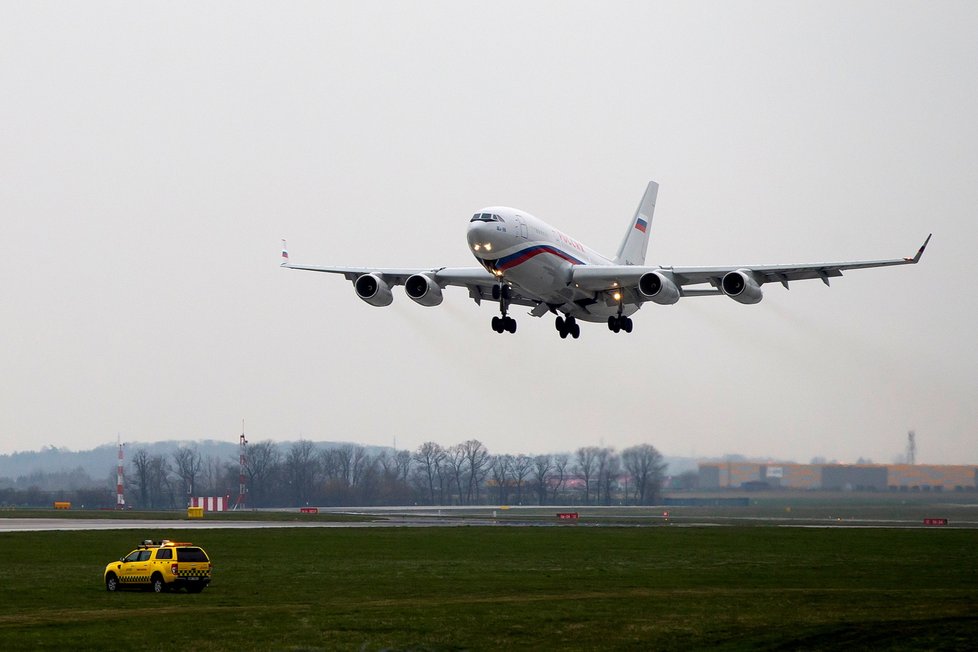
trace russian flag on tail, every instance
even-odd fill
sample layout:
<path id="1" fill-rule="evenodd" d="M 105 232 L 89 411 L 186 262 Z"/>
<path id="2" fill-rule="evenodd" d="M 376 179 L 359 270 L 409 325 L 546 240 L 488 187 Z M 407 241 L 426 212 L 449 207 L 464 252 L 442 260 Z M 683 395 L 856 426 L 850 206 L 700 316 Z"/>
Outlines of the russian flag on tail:
<path id="1" fill-rule="evenodd" d="M 644 217 L 639 217 L 636 222 L 635 227 L 638 230 L 643 233 L 647 232 L 648 223 Z"/>

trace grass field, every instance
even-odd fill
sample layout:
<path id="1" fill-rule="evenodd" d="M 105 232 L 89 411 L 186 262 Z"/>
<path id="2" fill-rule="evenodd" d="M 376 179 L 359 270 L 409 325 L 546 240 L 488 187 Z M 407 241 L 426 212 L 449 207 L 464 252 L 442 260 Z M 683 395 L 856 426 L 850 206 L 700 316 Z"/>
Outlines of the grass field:
<path id="1" fill-rule="evenodd" d="M 978 635 L 978 530 L 736 527 L 569 527 L 499 527 L 165 531 L 138 533 L 131 531 L 12 533 L 0 534 L 0 649 L 191 649 L 196 650 L 309 649 L 747 649 L 973 649 Z M 201 594 L 106 593 L 100 579 L 104 564 L 128 552 L 139 538 L 190 539 L 206 548 L 216 564 L 213 584 Z"/>

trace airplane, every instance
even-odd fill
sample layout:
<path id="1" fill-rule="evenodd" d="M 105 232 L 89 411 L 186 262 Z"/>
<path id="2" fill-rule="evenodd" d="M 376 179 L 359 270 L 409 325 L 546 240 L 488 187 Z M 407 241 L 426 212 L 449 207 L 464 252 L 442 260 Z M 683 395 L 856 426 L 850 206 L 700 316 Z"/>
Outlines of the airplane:
<path id="1" fill-rule="evenodd" d="M 418 269 L 305 266 L 290 263 L 284 239 L 282 268 L 340 274 L 353 283 L 357 296 L 371 306 L 384 307 L 393 303 L 392 286 L 404 285 L 406 295 L 421 306 L 436 306 L 443 302 L 443 289 L 451 285 L 465 288 L 477 305 L 486 300 L 497 303 L 500 315 L 492 317 L 492 329 L 498 333 L 516 333 L 517 321 L 509 314 L 511 305 L 526 306 L 533 317 L 556 314 L 555 327 L 562 339 L 580 337 L 579 321 L 604 322 L 613 333 L 633 331 L 632 315 L 647 303 L 671 305 L 686 297 L 725 296 L 742 304 L 755 304 L 763 300 L 762 286 L 776 281 L 787 289 L 791 281 L 820 278 L 828 287 L 830 278 L 841 277 L 843 271 L 918 263 L 930 239 L 930 234 L 913 257 L 868 261 L 849 261 L 807 264 L 694 267 L 645 265 L 658 187 L 656 181 L 650 181 L 614 258 L 607 258 L 554 227 L 522 210 L 499 206 L 481 208 L 469 220 L 467 235 L 468 248 L 482 267 L 441 267 Z"/>

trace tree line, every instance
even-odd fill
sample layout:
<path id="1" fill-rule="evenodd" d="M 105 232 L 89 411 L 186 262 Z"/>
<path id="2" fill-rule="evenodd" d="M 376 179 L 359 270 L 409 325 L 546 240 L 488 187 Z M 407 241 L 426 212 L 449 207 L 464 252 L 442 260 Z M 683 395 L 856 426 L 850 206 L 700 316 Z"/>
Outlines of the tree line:
<path id="1" fill-rule="evenodd" d="M 305 439 L 284 446 L 268 440 L 245 446 L 246 508 L 318 506 L 451 505 L 571 505 L 654 504 L 660 499 L 665 469 L 662 456 L 650 443 L 629 447 L 619 453 L 612 447 L 581 447 L 573 453 L 530 455 L 492 454 L 481 441 L 473 439 L 447 447 L 428 441 L 414 451 L 383 449 L 373 452 L 365 447 L 351 444 L 323 448 Z M 144 509 L 179 509 L 187 506 L 189 496 L 229 496 L 232 504 L 238 499 L 239 461 L 203 455 L 193 446 L 185 446 L 169 454 L 151 453 L 144 448 L 136 449 L 125 466 L 125 490 L 127 506 Z M 37 501 L 71 500 L 71 492 L 10 491 L 0 490 L 0 504 L 33 504 Z M 106 487 L 85 489 L 84 504 L 91 507 L 115 506 L 115 473 L 113 469 Z"/>

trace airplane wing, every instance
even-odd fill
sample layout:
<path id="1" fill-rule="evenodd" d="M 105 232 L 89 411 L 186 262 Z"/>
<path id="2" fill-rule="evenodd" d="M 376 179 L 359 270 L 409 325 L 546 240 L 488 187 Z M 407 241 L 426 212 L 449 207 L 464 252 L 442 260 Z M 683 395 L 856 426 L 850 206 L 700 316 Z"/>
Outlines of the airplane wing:
<path id="1" fill-rule="evenodd" d="M 658 273 L 669 279 L 679 290 L 679 296 L 699 296 L 724 294 L 722 287 L 723 279 L 733 272 L 738 272 L 758 286 L 771 282 L 779 282 L 787 288 L 790 281 L 820 278 L 827 286 L 831 277 L 841 277 L 847 270 L 915 264 L 919 261 L 931 237 L 929 234 L 924 243 L 913 257 L 866 261 L 849 261 L 807 264 L 721 266 L 714 267 L 622 266 L 578 266 L 573 269 L 573 283 L 584 290 L 607 291 L 624 290 L 625 303 L 640 303 L 647 300 L 638 290 L 639 282 L 648 273 Z M 685 287 L 705 283 L 712 285 L 712 289 L 699 289 Z"/>
<path id="2" fill-rule="evenodd" d="M 494 301 L 493 290 L 498 283 L 497 279 L 486 270 L 480 267 L 403 268 L 330 267 L 289 264 L 285 255 L 281 267 L 285 268 L 342 275 L 347 280 L 353 282 L 359 295 L 366 300 L 362 289 L 356 285 L 359 279 L 370 276 L 380 279 L 389 287 L 405 285 L 411 277 L 423 277 L 439 290 L 449 286 L 465 287 L 469 292 L 469 296 L 478 304 L 483 300 Z M 540 304 L 539 300 L 514 291 L 507 301 L 512 304 L 534 307 Z M 420 288 L 409 288 L 408 295 L 417 302 L 423 295 Z M 387 305 L 388 302 L 376 305 Z M 438 305 L 434 303 L 425 305 Z"/>

